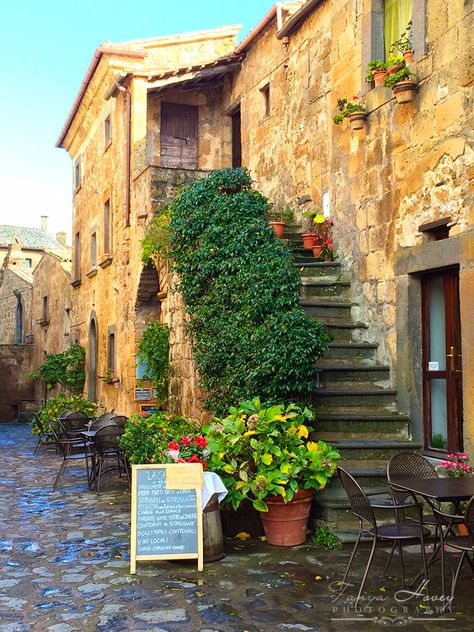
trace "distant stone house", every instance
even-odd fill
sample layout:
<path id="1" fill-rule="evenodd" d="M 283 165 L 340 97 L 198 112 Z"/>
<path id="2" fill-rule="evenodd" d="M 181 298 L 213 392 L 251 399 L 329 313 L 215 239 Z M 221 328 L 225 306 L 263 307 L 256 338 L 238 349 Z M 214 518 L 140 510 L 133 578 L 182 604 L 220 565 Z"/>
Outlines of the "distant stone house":
<path id="1" fill-rule="evenodd" d="M 47 219 L 44 215 L 42 218 L 42 228 L 26 227 L 10 225 L 0 225 L 0 265 L 2 264 L 9 251 L 11 245 L 16 243 L 19 256 L 22 260 L 17 264 L 32 271 L 40 260 L 45 251 L 58 253 L 62 257 L 64 253 L 69 251 L 65 241 L 66 237 L 66 233 L 60 232 L 54 237 L 47 232 Z"/>
<path id="2" fill-rule="evenodd" d="M 328 323 L 338 335 L 324 366 L 333 415 L 324 420 L 328 433 L 340 438 L 348 457 L 372 440 L 372 463 L 384 462 L 400 435 L 431 456 L 474 447 L 473 296 L 474 208 L 473 199 L 474 153 L 469 138 L 472 133 L 474 8 L 472 3 L 404 2 L 402 14 L 391 12 L 393 3 L 311 0 L 276 4 L 238 46 L 233 28 L 115 44 L 106 43 L 97 49 L 58 142 L 72 157 L 74 186 L 73 298 L 75 335 L 88 348 L 87 395 L 126 413 L 137 410 L 135 353 L 140 333 L 148 321 L 159 318 L 171 326 L 171 365 L 170 404 L 176 410 L 197 417 L 201 414 L 200 392 L 191 352 L 183 333 L 183 311 L 164 262 L 144 269 L 140 261 L 140 242 L 156 208 L 172 196 L 176 187 L 221 166 L 249 167 L 258 188 L 277 206 L 291 204 L 299 221 L 304 211 L 319 208 L 334 219 L 334 237 L 344 276 L 335 283 L 347 290 L 344 300 L 331 309 L 348 312 L 348 317 L 328 317 Z M 391 90 L 365 82 L 367 61 L 387 56 L 391 44 L 406 28 L 409 18 L 413 25 L 414 71 L 419 85 L 414 102 L 397 106 Z M 368 109 L 363 130 L 351 133 L 349 124 L 333 125 L 337 99 L 360 95 Z M 121 382 L 114 385 L 100 383 L 97 376 L 111 367 Z M 318 310 L 323 300 L 306 301 Z M 396 411 L 411 421 L 402 423 Z"/>

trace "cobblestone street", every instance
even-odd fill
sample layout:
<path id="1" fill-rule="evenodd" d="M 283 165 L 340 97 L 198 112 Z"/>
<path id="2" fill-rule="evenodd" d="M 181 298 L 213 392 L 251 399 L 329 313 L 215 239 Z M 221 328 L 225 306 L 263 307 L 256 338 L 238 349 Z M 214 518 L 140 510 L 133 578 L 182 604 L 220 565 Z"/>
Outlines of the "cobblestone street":
<path id="1" fill-rule="evenodd" d="M 464 571 L 453 613 L 443 614 L 423 603 L 422 598 L 394 599 L 400 578 L 381 576 L 386 555 L 378 553 L 369 584 L 363 611 L 355 613 L 347 597 L 336 597 L 335 582 L 341 579 L 350 551 L 349 545 L 341 551 L 322 551 L 310 545 L 284 549 L 253 541 L 226 540 L 226 558 L 205 566 L 204 572 L 198 574 L 195 563 L 138 563 L 137 576 L 129 576 L 129 493 L 123 482 L 115 474 L 109 477 L 100 496 L 88 490 L 82 467 L 67 469 L 56 492 L 52 492 L 53 481 L 61 460 L 53 451 L 40 448 L 37 458 L 32 456 L 35 441 L 27 424 L 1 424 L 0 429 L 0 470 L 2 474 L 0 502 L 0 632 L 50 631 L 54 632 L 143 630 L 221 632 L 266 631 L 367 630 L 403 626 L 411 632 L 454 630 L 461 632 L 473 629 L 466 605 L 472 605 L 473 580 L 468 566 Z M 412 572 L 417 569 L 418 557 L 414 548 L 407 553 L 407 565 Z M 396 559 L 389 570 L 399 572 Z M 363 567 L 362 560 L 356 570 L 359 577 Z M 430 592 L 436 594 L 436 585 Z"/>

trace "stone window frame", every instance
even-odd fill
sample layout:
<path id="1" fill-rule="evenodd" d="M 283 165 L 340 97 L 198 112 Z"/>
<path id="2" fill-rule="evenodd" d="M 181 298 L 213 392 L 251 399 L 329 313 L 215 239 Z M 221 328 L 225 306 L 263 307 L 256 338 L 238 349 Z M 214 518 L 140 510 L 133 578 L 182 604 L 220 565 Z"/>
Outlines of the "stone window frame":
<path id="1" fill-rule="evenodd" d="M 104 153 L 106 152 L 112 143 L 113 139 L 113 131 L 112 108 L 108 107 L 104 112 L 103 119 L 103 133 Z"/>
<path id="2" fill-rule="evenodd" d="M 75 195 L 81 188 L 82 184 L 82 170 L 83 172 L 82 163 L 82 154 L 80 154 L 73 160 L 73 175 L 74 191 Z"/>
<path id="3" fill-rule="evenodd" d="M 86 275 L 87 277 L 91 278 L 97 274 L 98 266 L 98 235 L 97 226 L 93 226 L 90 230 L 89 247 L 89 271 Z"/>
<path id="4" fill-rule="evenodd" d="M 102 196 L 102 225 L 103 233 L 101 247 L 101 259 L 98 265 L 103 269 L 110 265 L 112 262 L 113 236 L 113 213 L 112 194 L 111 189 L 106 190 Z M 107 204 L 108 206 L 108 220 L 107 217 Z"/>
<path id="5" fill-rule="evenodd" d="M 262 101 L 263 109 L 263 113 L 260 119 L 262 121 L 268 119 L 271 115 L 271 92 L 270 81 L 266 80 L 259 88 L 259 93 Z"/>
<path id="6" fill-rule="evenodd" d="M 384 0 L 370 0 L 368 11 L 362 17 L 362 53 L 361 76 L 361 93 L 365 94 L 375 89 L 372 84 L 365 81 L 365 77 L 367 73 L 367 65 L 369 61 L 377 59 L 384 59 L 385 55 L 384 38 Z M 427 0 L 414 0 L 413 6 L 412 27 L 412 31 L 414 55 L 414 61 L 418 61 L 425 56 L 427 52 L 426 35 L 426 24 L 427 20 L 426 5 Z"/>
<path id="7" fill-rule="evenodd" d="M 73 258 L 73 281 L 72 283 L 73 287 L 78 287 L 81 283 L 81 231 L 76 231 L 74 235 Z"/>

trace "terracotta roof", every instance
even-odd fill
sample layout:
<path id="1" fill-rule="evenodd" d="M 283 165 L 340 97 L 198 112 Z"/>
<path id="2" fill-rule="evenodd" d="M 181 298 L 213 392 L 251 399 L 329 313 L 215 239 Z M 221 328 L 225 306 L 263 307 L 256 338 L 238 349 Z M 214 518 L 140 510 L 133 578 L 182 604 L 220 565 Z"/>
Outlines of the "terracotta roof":
<path id="1" fill-rule="evenodd" d="M 150 73 L 148 76 L 148 81 L 153 81 L 165 79 L 183 74 L 187 74 L 204 70 L 217 68 L 221 69 L 225 69 L 226 66 L 238 63 L 243 59 L 243 55 L 238 55 L 232 52 L 232 54 L 224 56 L 210 62 L 175 68 L 156 73 Z"/>
<path id="2" fill-rule="evenodd" d="M 31 228 L 18 226 L 4 225 L 0 225 L 0 247 L 8 247 L 16 237 L 22 247 L 28 249 L 47 250 L 51 249 L 56 250 L 67 250 L 52 236 L 38 228 Z"/>

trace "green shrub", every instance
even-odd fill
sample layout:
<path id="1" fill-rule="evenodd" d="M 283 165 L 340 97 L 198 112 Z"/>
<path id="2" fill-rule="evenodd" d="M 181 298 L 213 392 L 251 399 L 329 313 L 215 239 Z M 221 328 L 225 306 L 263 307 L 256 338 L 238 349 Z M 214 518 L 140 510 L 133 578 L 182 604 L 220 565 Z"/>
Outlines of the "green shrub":
<path id="1" fill-rule="evenodd" d="M 55 423 L 63 411 L 70 410 L 86 413 L 90 417 L 94 416 L 96 408 L 96 404 L 86 399 L 79 395 L 68 395 L 65 393 L 61 392 L 56 395 L 48 399 L 44 405 L 39 409 L 38 414 L 42 423 L 46 425 L 50 423 Z M 35 421 L 32 422 L 32 430 L 33 434 L 38 434 L 39 430 Z"/>
<path id="2" fill-rule="evenodd" d="M 168 386 L 169 346 L 169 331 L 167 326 L 157 321 L 150 324 L 144 331 L 138 346 L 138 358 L 142 361 L 146 363 L 148 373 L 157 391 L 157 399 L 162 402 L 166 399 Z"/>
<path id="3" fill-rule="evenodd" d="M 119 443 L 130 463 L 135 464 L 171 462 L 173 461 L 165 456 L 169 441 L 183 435 L 192 434 L 196 431 L 196 425 L 191 421 L 183 417 L 169 414 L 163 411 L 157 411 L 147 417 L 137 414 L 132 416 L 127 423 L 123 433 L 119 439 Z"/>
<path id="4" fill-rule="evenodd" d="M 306 440 L 312 428 L 313 413 L 307 408 L 302 409 L 294 404 L 265 407 L 258 399 L 240 403 L 239 408 L 231 408 L 229 416 L 222 420 L 216 419 L 206 432 L 210 454 L 207 467 L 221 476 L 228 491 L 225 501 L 236 509 L 243 500 L 250 499 L 257 511 L 268 511 L 264 498 L 271 495 L 282 496 L 285 501 L 290 501 L 299 489 L 322 489 L 335 470 L 340 453 L 322 441 L 315 442 Z"/>
<path id="5" fill-rule="evenodd" d="M 170 254 L 181 280 L 180 287 L 186 308 L 191 317 L 189 327 L 193 337 L 195 355 L 202 386 L 208 391 L 207 407 L 222 414 L 229 406 L 259 393 L 265 401 L 287 401 L 306 394 L 314 387 L 314 361 L 325 351 L 330 338 L 322 324 L 306 316 L 300 306 L 298 293 L 299 275 L 294 265 L 291 252 L 264 220 L 269 201 L 253 188 L 249 173 L 243 169 L 222 169 L 195 183 L 178 194 L 172 204 Z"/>
<path id="6" fill-rule="evenodd" d="M 39 368 L 38 374 L 46 383 L 47 388 L 50 389 L 59 384 L 73 392 L 77 393 L 82 392 L 85 380 L 85 371 L 84 367 L 85 351 L 80 345 L 75 344 L 71 346 L 63 352 L 58 354 L 47 354 L 44 362 Z M 34 381 L 38 379 L 38 375 L 30 374 L 30 379 Z"/>

